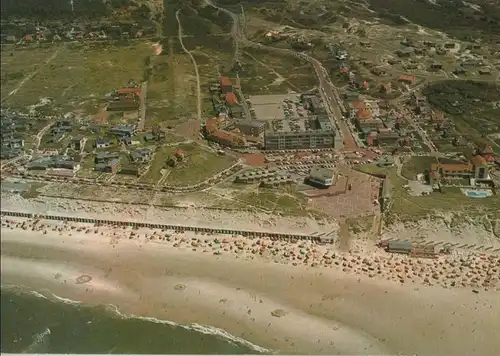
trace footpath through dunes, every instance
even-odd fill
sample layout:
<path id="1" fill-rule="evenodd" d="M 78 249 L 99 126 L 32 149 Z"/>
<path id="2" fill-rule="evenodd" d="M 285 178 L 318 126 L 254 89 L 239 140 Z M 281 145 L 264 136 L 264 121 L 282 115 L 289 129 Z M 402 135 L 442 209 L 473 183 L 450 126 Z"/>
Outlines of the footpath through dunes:
<path id="1" fill-rule="evenodd" d="M 187 249 L 174 249 L 160 243 L 115 238 L 111 241 L 105 236 L 68 231 L 43 233 L 13 229 L 2 233 L 2 282 L 19 280 L 35 288 L 51 288 L 59 296 L 91 303 L 113 303 L 126 313 L 166 319 L 181 323 L 195 323 L 215 326 L 258 345 L 287 352 L 336 354 L 375 354 L 390 353 L 447 355 L 456 354 L 479 355 L 495 355 L 500 346 L 496 333 L 500 328 L 500 299 L 494 290 L 475 294 L 468 290 L 453 290 L 412 285 L 400 285 L 389 282 L 372 280 L 335 270 L 295 267 L 274 264 L 264 259 L 256 259 L 250 262 L 224 255 L 218 256 Z M 70 275 L 92 274 L 93 279 L 85 284 L 85 289 L 70 280 Z M 53 278 L 57 268 L 67 279 L 67 283 Z M 44 262 L 44 268 L 36 268 Z"/>

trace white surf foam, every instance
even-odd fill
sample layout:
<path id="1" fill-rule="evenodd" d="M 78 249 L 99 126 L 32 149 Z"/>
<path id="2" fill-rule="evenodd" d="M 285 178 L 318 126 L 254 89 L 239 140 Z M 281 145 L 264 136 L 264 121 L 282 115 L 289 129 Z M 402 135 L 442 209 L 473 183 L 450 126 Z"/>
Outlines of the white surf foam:
<path id="1" fill-rule="evenodd" d="M 58 301 L 59 301 L 65 304 L 76 305 L 82 304 L 81 303 L 81 302 L 58 296 L 56 294 L 52 293 L 51 292 L 52 297 Z"/>
<path id="2" fill-rule="evenodd" d="M 114 305 L 108 305 L 109 309 L 117 314 L 121 317 L 125 319 L 137 319 L 160 324 L 164 324 L 169 325 L 175 327 L 180 327 L 186 330 L 199 332 L 208 335 L 212 335 L 220 337 L 234 344 L 242 345 L 260 353 L 272 353 L 272 351 L 263 347 L 254 344 L 247 340 L 237 337 L 222 329 L 207 325 L 196 324 L 196 323 L 187 325 L 181 324 L 176 323 L 168 320 L 159 319 L 152 317 L 148 317 L 138 316 L 133 314 L 129 315 L 126 315 L 120 312 L 118 308 Z"/>
<path id="3" fill-rule="evenodd" d="M 30 291 L 30 294 L 39 298 L 44 299 L 49 299 L 46 296 L 36 291 Z"/>

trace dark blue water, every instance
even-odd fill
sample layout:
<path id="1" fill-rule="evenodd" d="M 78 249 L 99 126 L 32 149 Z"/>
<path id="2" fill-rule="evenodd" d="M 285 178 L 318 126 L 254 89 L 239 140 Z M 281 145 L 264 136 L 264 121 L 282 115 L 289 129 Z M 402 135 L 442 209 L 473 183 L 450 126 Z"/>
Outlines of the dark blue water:
<path id="1" fill-rule="evenodd" d="M 76 353 L 165 354 L 255 354 L 259 352 L 254 348 L 218 335 L 208 334 L 177 325 L 172 325 L 152 319 L 128 318 L 121 315 L 111 306 L 87 307 L 44 298 L 40 295 L 2 288 L 1 299 L 1 352 L 10 353 Z"/>

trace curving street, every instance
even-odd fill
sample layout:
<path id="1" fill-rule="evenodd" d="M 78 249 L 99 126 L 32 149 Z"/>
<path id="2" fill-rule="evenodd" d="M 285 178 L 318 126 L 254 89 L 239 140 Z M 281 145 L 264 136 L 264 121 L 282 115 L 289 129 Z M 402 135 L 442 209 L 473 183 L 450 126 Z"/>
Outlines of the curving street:
<path id="1" fill-rule="evenodd" d="M 235 41 L 247 46 L 257 48 L 278 52 L 287 55 L 292 55 L 303 59 L 312 64 L 319 81 L 319 90 L 328 112 L 332 124 L 337 128 L 343 139 L 344 143 L 344 148 L 348 150 L 353 150 L 359 147 L 351 132 L 347 124 L 343 119 L 341 108 L 343 105 L 335 87 L 332 83 L 330 79 L 327 71 L 318 60 L 303 53 L 296 52 L 296 51 L 268 46 L 248 40 L 245 35 L 239 24 L 240 20 L 238 15 L 226 9 L 213 4 L 211 0 L 204 0 L 205 4 L 213 7 L 225 13 L 230 16 L 233 22 L 232 31 L 232 35 Z"/>

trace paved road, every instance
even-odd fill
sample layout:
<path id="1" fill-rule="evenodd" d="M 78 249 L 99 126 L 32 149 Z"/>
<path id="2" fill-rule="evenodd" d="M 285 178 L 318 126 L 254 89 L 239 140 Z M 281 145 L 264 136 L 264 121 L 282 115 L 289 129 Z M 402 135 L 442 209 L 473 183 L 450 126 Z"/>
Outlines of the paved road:
<path id="1" fill-rule="evenodd" d="M 195 59 L 191 53 L 185 46 L 182 39 L 182 28 L 181 23 L 179 17 L 180 10 L 177 10 L 175 15 L 178 23 L 178 38 L 182 48 L 184 52 L 188 54 L 193 64 L 195 72 L 197 85 L 197 117 L 200 122 L 202 119 L 201 90 L 199 73 L 197 64 L 195 60 Z"/>

